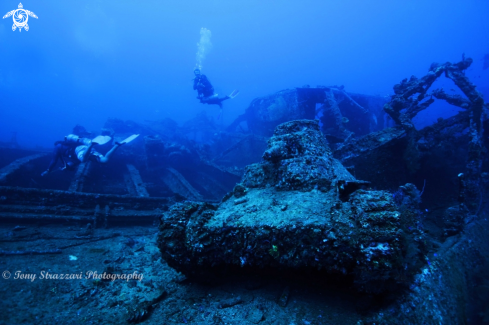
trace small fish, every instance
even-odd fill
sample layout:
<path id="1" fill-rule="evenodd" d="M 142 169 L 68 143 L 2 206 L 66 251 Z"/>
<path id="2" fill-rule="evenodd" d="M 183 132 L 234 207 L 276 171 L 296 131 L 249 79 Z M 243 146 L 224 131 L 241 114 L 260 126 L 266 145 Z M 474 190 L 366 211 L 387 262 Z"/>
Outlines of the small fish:
<path id="1" fill-rule="evenodd" d="M 77 260 L 77 257 L 72 255 L 69 255 L 69 259 L 70 261 L 74 261 Z"/>

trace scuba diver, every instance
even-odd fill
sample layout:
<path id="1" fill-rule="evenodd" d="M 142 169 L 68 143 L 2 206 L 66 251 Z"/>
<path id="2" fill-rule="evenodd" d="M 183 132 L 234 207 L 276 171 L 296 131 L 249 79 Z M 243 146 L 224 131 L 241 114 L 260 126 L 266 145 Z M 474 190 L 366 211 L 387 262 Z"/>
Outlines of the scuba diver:
<path id="1" fill-rule="evenodd" d="M 55 144 L 54 154 L 47 170 L 42 173 L 41 176 L 45 176 L 53 170 L 59 160 L 65 165 L 59 169 L 62 170 L 73 170 L 81 163 L 91 160 L 102 163 L 107 163 L 111 155 L 121 146 L 134 140 L 139 134 L 131 136 L 120 142 L 115 142 L 115 145 L 104 155 L 93 149 L 93 145 L 103 145 L 111 140 L 111 136 L 98 136 L 92 140 L 85 138 L 81 138 L 73 134 L 66 136 L 64 141 L 56 141 Z"/>
<path id="2" fill-rule="evenodd" d="M 193 89 L 198 91 L 198 95 L 197 99 L 199 99 L 201 103 L 206 104 L 213 104 L 218 105 L 222 110 L 222 102 L 225 100 L 234 98 L 239 92 L 238 90 L 234 90 L 231 94 L 222 98 L 219 98 L 218 95 L 214 93 L 214 89 L 213 87 L 205 75 L 201 74 L 200 68 L 196 68 L 194 71 L 195 76 L 194 80 Z"/>

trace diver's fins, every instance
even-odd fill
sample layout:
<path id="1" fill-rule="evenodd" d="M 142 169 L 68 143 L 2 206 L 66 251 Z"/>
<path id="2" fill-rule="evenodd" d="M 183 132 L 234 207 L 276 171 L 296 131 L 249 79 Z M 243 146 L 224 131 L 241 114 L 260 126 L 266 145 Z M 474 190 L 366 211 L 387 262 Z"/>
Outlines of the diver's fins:
<path id="1" fill-rule="evenodd" d="M 125 144 L 130 142 L 137 138 L 140 135 L 138 134 L 134 134 L 132 135 L 120 142 L 118 143 L 122 144 Z"/>
<path id="2" fill-rule="evenodd" d="M 100 135 L 91 140 L 91 141 L 98 144 L 98 145 L 102 145 L 105 144 L 111 140 L 111 138 L 110 136 L 106 136 Z"/>
<path id="3" fill-rule="evenodd" d="M 237 89 L 233 91 L 228 97 L 230 97 L 230 99 L 232 99 L 236 97 L 239 93 L 239 89 L 238 91 Z"/>

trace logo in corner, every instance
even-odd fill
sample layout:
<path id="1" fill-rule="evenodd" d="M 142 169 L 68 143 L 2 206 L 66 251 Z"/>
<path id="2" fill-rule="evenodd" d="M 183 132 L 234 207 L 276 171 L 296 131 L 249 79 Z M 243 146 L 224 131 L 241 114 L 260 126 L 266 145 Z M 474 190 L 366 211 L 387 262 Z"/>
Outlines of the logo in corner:
<path id="1" fill-rule="evenodd" d="M 15 31 L 18 27 L 20 33 L 23 27 L 27 32 L 29 29 L 29 27 L 27 23 L 28 21 L 28 16 L 30 16 L 37 19 L 38 18 L 33 12 L 23 9 L 23 5 L 19 2 L 18 9 L 10 11 L 5 16 L 4 14 L 3 19 L 13 16 L 13 21 L 12 30 Z"/>

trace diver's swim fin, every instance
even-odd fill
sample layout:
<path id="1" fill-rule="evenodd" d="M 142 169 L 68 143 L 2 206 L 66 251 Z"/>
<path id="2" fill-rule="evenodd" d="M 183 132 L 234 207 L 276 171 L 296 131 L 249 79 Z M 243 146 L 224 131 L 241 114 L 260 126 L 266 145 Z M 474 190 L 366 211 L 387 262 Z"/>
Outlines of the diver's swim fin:
<path id="1" fill-rule="evenodd" d="M 100 135 L 91 140 L 91 141 L 98 144 L 98 145 L 102 145 L 105 144 L 111 140 L 111 138 L 110 136 L 106 136 Z"/>
<path id="2" fill-rule="evenodd" d="M 228 97 L 230 97 L 230 99 L 232 99 L 236 97 L 239 93 L 239 89 L 238 91 L 237 89 L 233 91 Z"/>
<path id="3" fill-rule="evenodd" d="M 122 144 L 125 144 L 130 142 L 137 138 L 140 135 L 138 134 L 134 134 L 132 135 L 120 142 L 118 143 Z"/>

